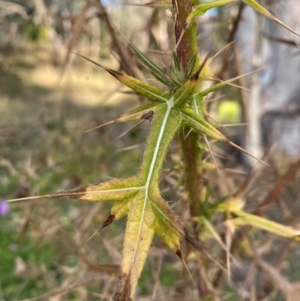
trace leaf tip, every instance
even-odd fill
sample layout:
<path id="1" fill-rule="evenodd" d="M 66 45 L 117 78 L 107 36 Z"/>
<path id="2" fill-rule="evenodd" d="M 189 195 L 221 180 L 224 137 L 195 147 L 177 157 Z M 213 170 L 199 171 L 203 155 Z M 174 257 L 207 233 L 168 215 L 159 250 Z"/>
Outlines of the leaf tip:
<path id="1" fill-rule="evenodd" d="M 111 224 L 111 223 L 115 221 L 115 215 L 110 212 L 108 216 L 104 222 L 103 223 L 99 231 Z"/>

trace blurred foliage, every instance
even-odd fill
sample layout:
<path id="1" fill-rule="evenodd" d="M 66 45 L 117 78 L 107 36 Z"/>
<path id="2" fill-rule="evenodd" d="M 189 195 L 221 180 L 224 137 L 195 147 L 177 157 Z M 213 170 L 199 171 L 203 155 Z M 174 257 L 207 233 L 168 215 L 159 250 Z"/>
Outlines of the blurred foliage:
<path id="1" fill-rule="evenodd" d="M 45 42 L 47 39 L 47 27 L 44 25 L 38 25 L 31 21 L 27 24 L 24 30 L 25 32 L 25 36 L 31 41 Z"/>
<path id="2" fill-rule="evenodd" d="M 227 100 L 228 101 L 222 101 L 219 105 L 217 109 L 217 117 L 220 122 L 225 123 L 235 123 L 239 122 L 240 118 L 240 108 L 239 104 L 235 101 L 231 101 Z"/>

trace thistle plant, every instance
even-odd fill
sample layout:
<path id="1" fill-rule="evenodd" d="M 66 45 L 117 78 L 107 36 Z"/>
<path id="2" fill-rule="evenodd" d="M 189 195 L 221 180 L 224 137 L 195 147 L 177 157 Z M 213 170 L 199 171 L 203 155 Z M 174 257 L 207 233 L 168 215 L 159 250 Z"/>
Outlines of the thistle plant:
<path id="1" fill-rule="evenodd" d="M 143 121 L 147 119 L 150 123 L 150 127 L 144 150 L 143 157 L 137 174 L 128 178 L 117 178 L 103 183 L 78 188 L 70 191 L 66 191 L 30 198 L 67 198 L 95 202 L 106 202 L 110 201 L 114 203 L 107 218 L 103 223 L 101 229 L 117 220 L 127 216 L 127 222 L 124 240 L 123 257 L 116 289 L 113 300 L 132 300 L 150 247 L 155 235 L 159 236 L 169 248 L 183 260 L 180 244 L 180 240 L 185 239 L 203 252 L 207 253 L 201 245 L 189 232 L 179 217 L 175 215 L 161 193 L 159 187 L 159 181 L 165 158 L 170 144 L 176 136 L 180 139 L 184 169 L 185 187 L 190 204 L 192 217 L 202 221 L 218 240 L 222 240 L 210 222 L 210 217 L 216 214 L 230 215 L 235 217 L 234 221 L 230 221 L 232 229 L 242 225 L 250 225 L 298 240 L 299 232 L 289 227 L 283 226 L 243 211 L 243 203 L 238 194 L 224 199 L 213 206 L 201 201 L 201 188 L 199 184 L 201 157 L 200 136 L 206 141 L 211 139 L 230 144 L 243 152 L 248 153 L 224 136 L 213 124 L 209 122 L 205 99 L 208 94 L 237 79 L 235 78 L 214 84 L 210 88 L 202 89 L 203 81 L 217 81 L 210 70 L 211 56 L 204 59 L 199 56 L 196 43 L 196 27 L 195 18 L 210 9 L 228 4 L 237 0 L 220 0 L 201 2 L 191 0 L 153 1 L 145 5 L 157 8 L 170 8 L 173 14 L 176 42 L 172 63 L 167 71 L 157 65 L 141 52 L 134 45 L 130 45 L 137 58 L 151 73 L 160 84 L 155 86 L 128 75 L 115 71 L 79 54 L 78 56 L 82 57 L 108 72 L 117 80 L 147 100 L 137 108 L 106 124 Z M 243 0 L 259 12 L 279 23 L 291 31 L 293 31 L 274 17 L 254 0 Z"/>

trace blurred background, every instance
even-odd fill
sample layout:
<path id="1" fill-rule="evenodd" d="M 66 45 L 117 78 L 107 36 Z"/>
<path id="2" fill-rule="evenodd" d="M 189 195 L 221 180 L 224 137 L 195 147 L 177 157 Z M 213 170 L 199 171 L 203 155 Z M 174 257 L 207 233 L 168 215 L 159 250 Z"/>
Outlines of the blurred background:
<path id="1" fill-rule="evenodd" d="M 121 257 L 125 220 L 115 223 L 86 243 L 108 215 L 110 204 L 95 204 L 69 200 L 45 200 L 8 204 L 7 199 L 49 193 L 134 174 L 138 168 L 149 124 L 144 123 L 120 139 L 116 138 L 131 128 L 130 124 L 115 125 L 85 133 L 89 129 L 114 119 L 143 101 L 130 92 L 102 70 L 74 54 L 79 53 L 114 69 L 150 82 L 152 75 L 137 61 L 128 44 L 129 40 L 164 69 L 169 67 L 174 47 L 172 15 L 169 10 L 140 5 L 148 1 L 89 0 L 18 0 L 12 1 L 0 1 L 0 300 L 110 300 L 113 293 Z M 247 202 L 247 210 L 300 229 L 300 188 L 299 177 L 300 159 L 300 90 L 299 79 L 300 65 L 299 38 L 239 2 L 219 9 L 213 9 L 197 20 L 199 53 L 203 57 L 214 54 L 223 49 L 213 62 L 212 69 L 219 81 L 257 70 L 251 76 L 243 77 L 234 83 L 240 87 L 228 86 L 209 96 L 209 111 L 215 122 L 225 124 L 221 129 L 230 139 L 258 157 L 267 161 L 271 166 L 257 166 L 257 162 L 226 146 L 217 144 L 212 144 L 220 170 L 220 174 L 213 168 L 205 173 L 202 180 L 210 189 L 210 197 L 214 200 L 233 193 L 244 182 L 243 196 Z M 239 235 L 232 253 L 243 264 L 233 267 L 233 280 L 229 285 L 225 274 L 215 279 L 214 286 L 225 292 L 221 300 L 300 300 L 300 249 L 298 244 L 260 231 L 247 229 L 245 237 L 251 241 L 257 261 L 253 264 L 253 254 L 247 253 Z M 196 300 L 197 292 L 180 261 L 157 240 L 153 245 L 139 285 L 137 300 Z M 182 183 L 182 166 L 179 155 L 179 146 L 174 142 L 168 156 L 161 183 L 164 194 L 184 221 L 186 206 Z M 261 1 L 273 14 L 300 33 L 300 0 L 279 1 Z M 221 249 L 211 238 L 202 238 L 212 250 Z M 213 162 L 208 154 L 204 152 L 208 162 Z M 209 270 L 214 273 L 216 268 L 212 265 Z"/>

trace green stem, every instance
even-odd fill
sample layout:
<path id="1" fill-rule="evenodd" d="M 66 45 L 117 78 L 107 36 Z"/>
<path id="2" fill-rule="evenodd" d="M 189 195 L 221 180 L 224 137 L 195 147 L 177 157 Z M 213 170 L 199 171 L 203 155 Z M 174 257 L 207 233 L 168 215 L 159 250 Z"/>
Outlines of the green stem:
<path id="1" fill-rule="evenodd" d="M 180 138 L 181 140 L 181 147 L 183 155 L 184 170 L 185 178 L 185 186 L 187 190 L 190 204 L 190 211 L 194 217 L 199 214 L 198 207 L 199 209 L 200 195 L 199 170 L 199 162 L 200 152 L 197 143 L 195 143 L 199 138 L 199 134 L 195 132 L 189 132 L 190 128 L 186 127 L 183 132 Z"/>
<path id="2" fill-rule="evenodd" d="M 198 159 L 199 157 L 198 141 L 199 135 L 193 132 L 190 133 L 190 128 L 186 126 L 181 137 L 182 155 L 184 164 L 185 180 L 186 188 L 188 193 L 191 209 L 191 215 L 195 217 L 198 213 L 198 208 L 200 201 L 200 195 Z M 192 10 L 192 5 L 190 0 L 173 0 L 173 7 L 175 23 L 175 35 L 177 44 L 177 54 L 183 71 L 187 70 L 188 64 L 196 51 L 196 35 L 194 25 L 186 29 L 185 26 L 185 21 Z"/>
<path id="3" fill-rule="evenodd" d="M 173 4 L 173 13 L 175 21 L 175 35 L 177 46 L 177 54 L 183 70 L 186 71 L 189 63 L 192 57 L 196 52 L 196 45 L 195 26 L 194 22 L 189 28 L 186 28 L 186 20 L 188 16 L 192 10 L 192 4 L 190 0 L 172 0 Z"/>
<path id="4" fill-rule="evenodd" d="M 199 207 L 201 200 L 200 172 L 199 168 L 200 152 L 198 144 L 199 135 L 191 130 L 189 127 L 186 126 L 180 138 L 184 167 L 185 185 L 189 200 L 190 206 L 190 213 L 191 217 L 197 216 L 199 213 Z M 192 10 L 192 5 L 191 0 L 172 0 L 173 6 L 173 14 L 175 22 L 175 34 L 177 46 L 177 55 L 181 64 L 181 67 L 183 71 L 187 70 L 189 62 L 197 50 L 196 39 L 196 25 L 192 24 L 189 28 L 185 28 L 186 24 L 185 21 Z M 200 299 L 207 295 L 207 288 L 203 281 L 201 281 L 201 276 L 198 270 L 198 279 L 197 284 Z M 193 223 L 194 234 L 197 235 L 196 227 L 196 223 Z"/>
<path id="5" fill-rule="evenodd" d="M 187 70 L 189 62 L 195 53 L 196 51 L 195 29 L 193 25 L 188 28 L 185 28 L 186 22 L 185 22 L 192 9 L 192 5 L 191 0 L 173 0 L 173 9 L 175 24 L 175 34 L 177 46 L 177 55 L 181 64 L 183 71 Z M 199 138 L 197 134 L 193 132 L 190 133 L 190 128 L 186 126 L 181 137 L 181 143 L 183 156 L 186 185 L 192 210 L 192 215 L 195 216 L 198 211 L 196 207 L 200 200 L 199 179 L 198 161 L 199 155 L 199 151 L 197 145 L 197 141 Z"/>

